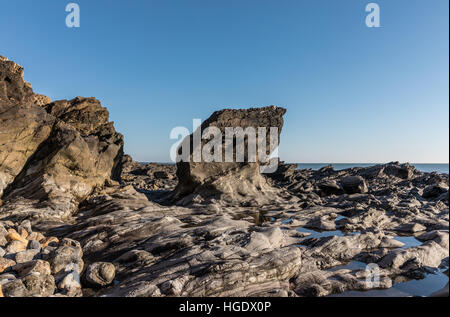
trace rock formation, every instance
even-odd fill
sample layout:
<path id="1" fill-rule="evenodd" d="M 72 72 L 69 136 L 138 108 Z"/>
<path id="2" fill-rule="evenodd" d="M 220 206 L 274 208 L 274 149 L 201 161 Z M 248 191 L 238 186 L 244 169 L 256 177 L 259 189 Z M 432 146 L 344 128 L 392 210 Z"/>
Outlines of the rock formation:
<path id="1" fill-rule="evenodd" d="M 70 101 L 64 100 L 43 104 L 47 99 L 40 95 L 34 95 L 30 85 L 23 80 L 23 69 L 16 64 L 3 58 L 0 62 L 0 113 L 2 142 L 0 144 L 0 192 L 5 205 L 0 212 L 20 214 L 20 217 L 30 217 L 29 208 L 35 209 L 34 217 L 56 217 L 60 219 L 67 217 L 76 210 L 78 204 L 88 196 L 97 187 L 101 187 L 108 179 L 119 179 L 123 144 L 122 136 L 114 130 L 113 123 L 109 122 L 107 110 L 101 106 L 99 101 L 93 98 L 84 98 L 78 97 Z M 21 215 L 21 209 L 26 213 Z"/>
<path id="2" fill-rule="evenodd" d="M 353 168 L 336 171 L 330 165 L 316 171 L 298 169 L 296 165 L 281 163 L 273 174 L 261 174 L 258 162 L 205 163 L 188 160 L 177 165 L 141 164 L 122 154 L 122 137 L 108 120 L 108 113 L 95 98 L 80 98 L 51 102 L 47 97 L 35 94 L 23 78 L 23 68 L 0 57 L 0 194 L 2 198 L 0 209 L 0 297 L 35 296 L 321 296 L 343 294 L 347 291 L 373 291 L 373 286 L 367 282 L 370 272 L 365 265 L 377 265 L 380 279 L 375 291 L 390 293 L 398 283 L 419 282 L 431 274 L 441 277 L 442 285 L 435 289 L 414 288 L 393 294 L 402 296 L 419 295 L 448 296 L 449 236 L 448 174 L 419 172 L 412 165 L 395 162 L 364 168 Z M 273 126 L 282 128 L 285 109 L 274 107 L 255 109 L 218 111 L 202 124 L 202 128 Z"/>
<path id="3" fill-rule="evenodd" d="M 277 130 L 277 145 L 283 125 L 283 116 L 287 110 L 283 108 L 270 106 L 263 108 L 252 108 L 244 110 L 237 110 L 227 109 L 215 112 L 206 120 L 202 123 L 197 132 L 201 136 L 210 127 L 218 128 L 220 132 L 222 150 L 219 156 L 220 162 L 205 162 L 202 156 L 196 160 L 194 151 L 197 147 L 194 138 L 196 131 L 184 140 L 178 152 L 179 157 L 183 152 L 183 146 L 189 143 L 189 158 L 185 161 L 181 157 L 181 161 L 177 163 L 177 175 L 179 182 L 174 193 L 175 200 L 188 196 L 181 204 L 189 203 L 196 197 L 215 199 L 237 203 L 248 203 L 256 201 L 260 204 L 271 199 L 265 193 L 274 191 L 267 184 L 260 171 L 261 163 L 256 151 L 253 162 L 249 154 L 251 143 L 258 147 L 256 143 L 261 137 L 265 137 L 264 148 L 264 154 L 270 155 L 274 151 L 270 147 L 270 128 L 274 126 Z M 253 144 L 249 136 L 243 138 L 243 159 L 240 163 L 237 155 L 239 139 L 235 136 L 233 144 L 227 144 L 225 139 L 226 135 L 226 128 L 243 128 L 254 128 L 256 139 Z M 226 147 L 232 145 L 232 157 L 227 162 L 225 153 Z M 201 140 L 200 146 L 202 150 L 211 138 Z M 258 135 L 259 127 L 265 128 L 265 135 Z"/>

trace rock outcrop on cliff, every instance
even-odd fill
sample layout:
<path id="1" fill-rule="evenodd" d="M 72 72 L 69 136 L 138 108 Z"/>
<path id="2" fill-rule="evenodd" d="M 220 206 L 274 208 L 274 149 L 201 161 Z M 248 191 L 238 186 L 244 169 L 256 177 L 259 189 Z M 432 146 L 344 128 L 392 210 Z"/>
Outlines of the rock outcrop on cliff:
<path id="1" fill-rule="evenodd" d="M 77 205 L 89 195 L 97 187 L 103 186 L 106 181 L 119 178 L 121 158 L 123 153 L 123 137 L 113 128 L 113 123 L 108 120 L 108 111 L 94 98 L 84 98 L 78 97 L 69 101 L 63 100 L 45 104 L 49 99 L 33 93 L 31 86 L 24 81 L 23 68 L 3 57 L 0 61 L 0 135 L 2 136 L 0 144 L 0 191 L 3 203 L 0 213 L 10 213 L 20 217 L 54 217 L 58 219 L 66 218 L 76 211 Z"/>
<path id="2" fill-rule="evenodd" d="M 43 143 L 50 135 L 55 119 L 46 112 L 43 108 L 36 106 L 33 102 L 33 94 L 31 85 L 24 81 L 24 72 L 23 68 L 5 58 L 0 56 L 0 198 L 6 187 L 13 182 L 16 176 L 22 171 L 28 160 L 36 151 L 41 143 Z"/>

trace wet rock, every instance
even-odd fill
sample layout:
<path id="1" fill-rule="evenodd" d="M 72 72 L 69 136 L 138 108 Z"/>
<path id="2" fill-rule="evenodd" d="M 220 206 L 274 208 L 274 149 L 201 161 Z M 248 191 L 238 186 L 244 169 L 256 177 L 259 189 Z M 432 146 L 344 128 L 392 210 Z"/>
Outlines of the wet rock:
<path id="1" fill-rule="evenodd" d="M 428 241 L 420 246 L 401 250 L 396 250 L 392 251 L 381 259 L 378 263 L 381 267 L 386 268 L 400 269 L 402 267 L 409 270 L 419 268 L 425 266 L 434 267 L 438 267 L 441 263 L 443 259 L 449 256 L 449 250 L 441 247 L 440 245 L 433 241 Z"/>
<path id="2" fill-rule="evenodd" d="M 383 237 L 382 239 L 379 247 L 382 248 L 400 248 L 404 246 L 405 244 L 399 241 L 392 238 L 387 237 Z"/>
<path id="3" fill-rule="evenodd" d="M 336 230 L 336 224 L 334 218 L 330 218 L 330 216 L 325 216 L 313 219 L 306 224 L 305 227 L 310 228 L 322 231 L 329 231 Z"/>
<path id="4" fill-rule="evenodd" d="M 370 273 L 368 270 L 359 270 L 341 269 L 334 271 L 328 271 L 316 270 L 299 274 L 292 282 L 295 291 L 299 296 L 308 297 L 318 297 L 342 293 L 349 290 L 366 291 L 373 289 L 374 286 L 369 283 L 367 278 Z M 379 283 L 376 288 L 379 289 L 386 289 L 392 287 L 392 281 L 387 272 L 381 270 L 379 278 Z"/>
<path id="5" fill-rule="evenodd" d="M 97 263 L 90 264 L 87 269 L 85 275 L 86 282 L 93 287 L 101 287 L 105 286 L 109 284 L 114 280 L 115 274 L 115 268 L 113 264 L 105 262 L 95 262 Z"/>

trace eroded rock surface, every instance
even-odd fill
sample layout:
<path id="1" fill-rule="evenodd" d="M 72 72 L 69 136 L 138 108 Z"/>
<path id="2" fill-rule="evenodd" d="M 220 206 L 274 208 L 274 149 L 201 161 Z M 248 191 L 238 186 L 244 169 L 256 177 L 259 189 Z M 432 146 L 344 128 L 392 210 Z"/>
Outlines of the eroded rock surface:
<path id="1" fill-rule="evenodd" d="M 228 201 L 232 204 L 247 203 L 253 203 L 260 204 L 274 198 L 274 189 L 269 186 L 261 173 L 261 157 L 258 152 L 258 146 L 263 145 L 266 155 L 270 155 L 274 149 L 270 148 L 270 128 L 276 128 L 276 145 L 278 145 L 279 136 L 283 126 L 283 115 L 287 112 L 284 108 L 273 106 L 261 108 L 254 108 L 239 110 L 227 109 L 215 112 L 206 120 L 202 124 L 197 131 L 186 138 L 179 149 L 178 154 L 181 159 L 177 164 L 177 176 L 179 181 L 172 198 L 184 205 L 197 201 L 215 199 L 223 201 Z M 200 144 L 196 145 L 194 134 L 198 132 L 201 137 L 209 128 L 216 128 L 221 134 L 221 151 L 217 150 L 220 162 L 205 162 L 203 156 L 197 157 L 195 152 L 201 154 L 205 146 L 214 138 L 202 139 Z M 252 140 L 250 136 L 242 139 L 242 162 L 238 158 L 238 151 L 239 137 L 235 136 L 234 143 L 237 144 L 233 147 L 233 142 L 226 143 L 226 128 L 246 130 L 253 127 L 256 139 Z M 183 152 L 190 143 L 188 160 L 184 162 Z M 226 150 L 230 144 L 232 148 L 230 151 L 233 155 L 227 159 Z M 252 143 L 255 149 L 253 161 L 249 153 L 249 149 L 253 149 Z M 210 149 L 213 154 L 217 149 Z M 261 130 L 261 135 L 259 129 L 264 127 L 265 131 Z"/>
<path id="2" fill-rule="evenodd" d="M 46 100 L 39 94 L 37 98 L 29 84 L 23 80 L 23 68 L 12 62 L 1 58 L 0 63 L 0 135 L 2 136 L 0 144 L 0 194 L 2 194 L 3 205 L 0 209 L 0 214 L 9 214 L 17 218 L 32 217 L 52 217 L 60 220 L 68 217 L 75 212 L 78 204 L 92 193 L 95 188 L 103 186 L 106 180 L 119 179 L 121 166 L 123 142 L 122 136 L 114 130 L 113 123 L 109 122 L 107 110 L 101 106 L 99 101 L 93 98 L 84 98 L 78 97 L 69 101 L 64 100 L 46 104 L 50 100 Z"/>

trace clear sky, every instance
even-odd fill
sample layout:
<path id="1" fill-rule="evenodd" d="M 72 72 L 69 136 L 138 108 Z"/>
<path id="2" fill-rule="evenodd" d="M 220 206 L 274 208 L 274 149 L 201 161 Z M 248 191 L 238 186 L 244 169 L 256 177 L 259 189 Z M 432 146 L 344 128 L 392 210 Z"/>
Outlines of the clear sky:
<path id="1" fill-rule="evenodd" d="M 26 80 L 31 82 L 35 91 L 49 96 L 54 100 L 85 96 L 96 96 L 108 109 L 117 129 L 125 136 L 125 151 L 139 161 L 169 161 L 169 149 L 175 141 L 169 139 L 170 130 L 178 125 L 192 128 L 192 118 L 206 119 L 213 111 L 226 107 L 237 108 L 255 106 L 278 105 L 287 108 L 280 149 L 281 158 L 290 162 L 384 162 L 393 160 L 428 163 L 445 163 L 449 161 L 449 0 L 391 0 L 377 1 L 381 10 L 381 28 L 368 28 L 365 24 L 365 5 L 372 1 L 352 0 L 174 0 L 143 1 L 77 0 L 81 10 L 81 28 L 67 28 L 65 7 L 71 1 L 59 0 L 34 1 L 28 0 L 0 0 L 0 53 L 25 67 Z"/>

